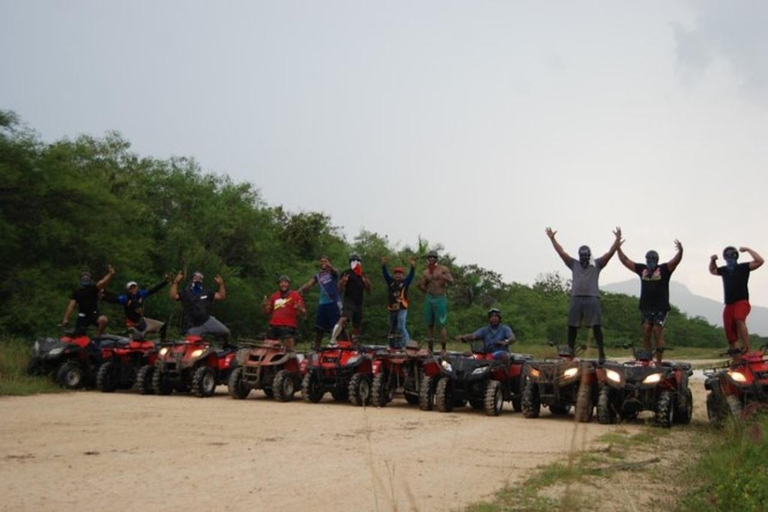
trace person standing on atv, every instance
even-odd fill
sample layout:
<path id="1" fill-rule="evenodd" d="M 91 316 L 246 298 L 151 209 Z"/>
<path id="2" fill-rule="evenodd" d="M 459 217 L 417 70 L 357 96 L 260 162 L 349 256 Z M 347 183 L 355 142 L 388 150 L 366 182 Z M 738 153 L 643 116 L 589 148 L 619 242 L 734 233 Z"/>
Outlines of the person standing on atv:
<path id="1" fill-rule="evenodd" d="M 492 308 L 487 312 L 489 325 L 485 326 L 470 334 L 456 336 L 456 341 L 467 342 L 478 340 L 483 340 L 486 353 L 492 353 L 495 359 L 504 360 L 509 361 L 509 344 L 515 341 L 515 336 L 511 327 L 501 323 L 502 317 L 500 310 L 496 308 Z"/>
<path id="2" fill-rule="evenodd" d="M 723 313 L 723 322 L 725 334 L 732 354 L 735 358 L 739 355 L 736 344 L 740 339 L 743 353 L 749 352 L 749 335 L 746 323 L 746 319 L 751 310 L 749 299 L 748 282 L 750 273 L 763 265 L 764 261 L 762 257 L 752 249 L 745 247 L 736 248 L 728 245 L 723 251 L 723 256 L 726 262 L 725 266 L 717 267 L 716 262 L 718 255 L 712 255 L 709 264 L 709 270 L 712 275 L 719 275 L 723 282 L 725 307 Z M 753 258 L 751 262 L 738 263 L 739 252 L 747 252 Z"/>
<path id="3" fill-rule="evenodd" d="M 400 335 L 399 340 L 391 340 L 389 345 L 393 348 L 403 348 L 410 339 L 409 333 L 406 328 L 406 321 L 409 303 L 408 296 L 408 289 L 414 277 L 415 271 L 415 259 L 409 258 L 410 270 L 407 276 L 404 277 L 404 269 L 401 267 L 394 267 L 392 277 L 389 273 L 387 267 L 388 258 L 382 257 L 382 273 L 388 288 L 389 331 L 390 336 L 396 334 Z"/>
<path id="4" fill-rule="evenodd" d="M 170 298 L 181 302 L 183 312 L 182 323 L 182 329 L 185 335 L 200 336 L 211 334 L 222 339 L 225 347 L 229 346 L 230 331 L 226 326 L 210 314 L 215 300 L 221 301 L 226 299 L 226 292 L 224 280 L 218 274 L 214 279 L 219 289 L 215 291 L 203 288 L 203 274 L 198 271 L 193 274 L 191 285 L 179 291 L 179 284 L 184 278 L 184 272 L 180 270 L 171 285 L 169 292 Z"/>
<path id="5" fill-rule="evenodd" d="M 165 339 L 166 335 L 166 327 L 164 323 L 144 316 L 144 303 L 146 298 L 156 293 L 168 284 L 171 280 L 170 275 L 166 274 L 165 279 L 149 289 L 139 287 L 137 281 L 131 281 L 126 284 L 126 293 L 117 296 L 113 301 L 122 305 L 124 309 L 124 321 L 127 327 L 134 330 L 134 339 L 143 340 L 148 333 L 160 332 L 160 339 Z"/>
<path id="6" fill-rule="evenodd" d="M 428 326 L 429 340 L 429 351 L 433 350 L 434 331 L 437 326 L 440 330 L 442 351 L 446 351 L 447 339 L 447 301 L 446 286 L 454 283 L 454 279 L 446 266 L 438 264 L 438 253 L 434 250 L 427 252 L 427 268 L 422 274 L 421 278 L 417 284 L 418 288 L 426 294 L 425 301 L 425 320 Z"/>
<path id="7" fill-rule="evenodd" d="M 341 315 L 339 321 L 334 328 L 331 337 L 331 342 L 334 343 L 339 335 L 343 332 L 348 336 L 346 329 L 347 322 L 352 322 L 354 335 L 359 336 L 361 333 L 362 309 L 364 294 L 366 292 L 370 293 L 371 286 L 367 275 L 363 272 L 361 257 L 357 254 L 351 254 L 349 258 L 350 268 L 345 270 L 342 274 L 339 281 L 338 286 L 339 291 L 343 293 L 342 308 Z"/>
<path id="8" fill-rule="evenodd" d="M 268 299 L 265 295 L 262 305 L 265 314 L 270 316 L 269 325 L 270 329 L 267 335 L 269 339 L 281 340 L 288 352 L 294 352 L 294 340 L 297 327 L 297 314 L 306 315 L 306 310 L 302 296 L 296 291 L 290 290 L 291 279 L 285 275 L 281 275 L 278 279 L 279 290 Z"/>
<path id="9" fill-rule="evenodd" d="M 75 331 L 78 335 L 85 334 L 88 326 L 93 325 L 98 326 L 97 337 L 103 336 L 108 322 L 108 317 L 99 313 L 98 306 L 98 301 L 105 287 L 111 280 L 115 274 L 114 267 L 110 264 L 106 275 L 94 285 L 92 281 L 92 274 L 88 271 L 83 271 L 80 275 L 80 287 L 73 291 L 65 311 L 61 325 L 66 326 L 72 313 L 76 305 L 78 309 L 78 314 L 76 322 Z"/>
<path id="10" fill-rule="evenodd" d="M 320 296 L 316 314 L 315 327 L 315 334 L 314 349 L 319 350 L 322 338 L 324 333 L 331 333 L 334 327 L 339 321 L 342 304 L 338 289 L 339 272 L 332 266 L 328 256 L 320 256 L 320 272 L 316 274 L 306 283 L 298 289 L 298 293 L 303 295 L 308 289 L 317 284 L 320 289 Z"/>
<path id="11" fill-rule="evenodd" d="M 601 311 L 599 287 L 598 281 L 600 272 L 608 263 L 622 242 L 621 235 L 621 230 L 618 226 L 613 232 L 615 239 L 608 251 L 596 260 L 593 260 L 590 248 L 584 244 L 578 249 L 579 260 L 572 258 L 557 241 L 555 237 L 557 232 L 548 227 L 544 230 L 556 251 L 566 265 L 572 272 L 572 289 L 568 317 L 568 346 L 573 352 L 579 326 L 584 321 L 592 328 L 599 355 L 599 363 L 602 364 L 605 360 L 603 337 L 601 326 Z"/>
<path id="12" fill-rule="evenodd" d="M 663 355 L 663 329 L 670 309 L 669 296 L 669 283 L 672 274 L 682 259 L 683 253 L 683 247 L 679 241 L 675 240 L 676 255 L 666 263 L 659 264 L 659 254 L 654 250 L 650 250 L 645 254 L 646 264 L 636 263 L 627 257 L 620 246 L 618 250 L 618 256 L 623 265 L 629 270 L 637 274 L 641 280 L 641 290 L 639 304 L 643 329 L 643 344 L 646 351 L 651 353 L 651 335 L 655 339 L 656 355 L 657 364 L 661 364 Z"/>

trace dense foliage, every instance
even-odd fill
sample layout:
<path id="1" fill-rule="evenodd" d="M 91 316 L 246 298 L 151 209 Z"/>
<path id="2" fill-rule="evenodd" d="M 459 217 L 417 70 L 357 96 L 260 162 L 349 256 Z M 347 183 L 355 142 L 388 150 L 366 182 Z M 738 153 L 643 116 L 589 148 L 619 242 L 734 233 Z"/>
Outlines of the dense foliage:
<path id="1" fill-rule="evenodd" d="M 214 275 L 221 274 L 228 284 L 228 299 L 215 306 L 215 315 L 232 329 L 235 336 L 252 336 L 265 330 L 267 321 L 260 309 L 261 298 L 275 290 L 277 275 L 290 274 L 297 288 L 318 270 L 318 256 L 326 253 L 337 267 L 345 268 L 349 251 L 360 252 L 374 287 L 366 302 L 364 332 L 373 337 L 385 336 L 387 327 L 385 288 L 380 271 L 381 257 L 388 256 L 391 266 L 407 266 L 409 257 L 417 258 L 417 272 L 425 266 L 423 256 L 430 247 L 424 239 L 397 249 L 386 238 L 365 230 L 349 243 L 327 215 L 317 212 L 292 212 L 267 204 L 253 185 L 202 172 L 195 160 L 142 158 L 131 151 L 130 144 L 115 132 L 100 138 L 86 136 L 46 144 L 21 124 L 13 113 L 0 112 L 0 332 L 16 336 L 54 334 L 81 270 L 88 268 L 98 280 L 111 262 L 118 271 L 108 290 L 119 293 L 130 279 L 150 287 L 170 272 L 201 270 L 212 287 Z M 564 340 L 568 282 L 556 273 L 543 276 L 532 286 L 504 283 L 499 274 L 475 265 L 457 265 L 445 251 L 441 263 L 449 265 L 457 281 L 449 292 L 450 335 L 469 332 L 482 324 L 489 306 L 500 307 L 521 340 Z M 636 299 L 607 293 L 604 299 L 605 335 L 609 344 L 638 340 L 640 331 Z M 667 337 L 672 344 L 695 346 L 722 346 L 723 334 L 700 318 L 689 319 L 674 309 L 668 322 Z M 168 299 L 165 290 L 148 301 L 147 315 L 178 325 L 179 307 Z M 413 285 L 409 329 L 416 339 L 425 337 L 420 293 Z M 311 339 L 318 289 L 307 293 L 308 316 L 301 323 L 302 338 Z M 111 331 L 121 331 L 121 310 L 105 303 L 101 309 L 109 315 Z"/>

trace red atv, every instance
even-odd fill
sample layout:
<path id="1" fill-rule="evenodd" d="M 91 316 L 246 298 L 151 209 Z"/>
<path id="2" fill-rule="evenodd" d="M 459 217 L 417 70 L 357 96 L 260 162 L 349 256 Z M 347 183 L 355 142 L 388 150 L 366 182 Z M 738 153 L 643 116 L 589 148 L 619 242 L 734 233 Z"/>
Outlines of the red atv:
<path id="1" fill-rule="evenodd" d="M 102 354 L 103 362 L 97 373 L 96 382 L 96 387 L 103 392 L 112 392 L 118 389 L 129 389 L 135 386 L 141 394 L 148 394 L 152 392 L 152 376 L 157 358 L 158 351 L 154 342 L 143 340 L 132 340 L 126 345 L 122 345 L 106 348 L 102 347 Z"/>
<path id="2" fill-rule="evenodd" d="M 27 373 L 31 375 L 51 375 L 58 384 L 69 389 L 91 386 L 95 383 L 98 370 L 102 362 L 102 351 L 117 346 L 126 346 L 130 340 L 122 336 L 106 335 L 92 339 L 86 335 L 77 335 L 72 331 L 67 331 L 65 335 L 58 339 L 54 338 L 40 338 L 33 345 L 33 355 L 27 366 Z"/>
<path id="3" fill-rule="evenodd" d="M 692 373 L 691 364 L 671 361 L 665 361 L 660 365 L 653 360 L 654 353 L 643 350 L 635 351 L 633 347 L 634 359 L 625 363 L 607 362 L 596 370 L 600 389 L 597 406 L 598 421 L 603 424 L 615 423 L 619 419 L 635 419 L 639 412 L 646 410 L 653 411 L 658 425 L 668 429 L 672 423 L 681 424 L 690 424 L 693 407 L 692 394 L 687 383 Z"/>
<path id="4" fill-rule="evenodd" d="M 768 408 L 768 360 L 765 356 L 765 351 L 768 345 L 764 345 L 759 351 L 750 351 L 736 359 L 725 369 L 706 373 L 705 389 L 709 390 L 706 403 L 709 421 L 713 426 L 722 427 L 730 416 L 735 419 L 746 419 L 755 411 Z M 735 354 L 730 350 L 728 355 L 738 355 L 742 353 L 737 349 Z"/>
<path id="5" fill-rule="evenodd" d="M 338 340 L 337 344 L 327 346 L 305 359 L 302 363 L 302 372 L 304 376 L 302 383 L 302 394 L 305 401 L 313 403 L 319 402 L 325 393 L 330 391 L 335 401 L 342 401 L 347 400 L 354 405 L 369 405 L 371 398 L 372 363 L 372 355 L 381 347 L 367 347 L 358 345 L 355 341 Z"/>
<path id="6" fill-rule="evenodd" d="M 236 363 L 236 348 L 216 349 L 210 341 L 198 336 L 188 336 L 185 340 L 179 341 L 163 342 L 158 354 L 152 379 L 152 387 L 155 393 L 162 395 L 169 395 L 174 389 L 180 392 L 190 391 L 199 397 L 209 397 L 214 394 L 216 386 L 221 384 L 226 383 Z"/>
<path id="7" fill-rule="evenodd" d="M 567 346 L 557 346 L 557 358 L 534 359 L 527 362 L 524 369 L 527 378 L 522 397 L 522 411 L 525 418 L 538 418 L 542 404 L 548 407 L 551 413 L 557 415 L 567 415 L 574 408 L 579 422 L 591 422 L 593 415 L 594 405 L 597 401 L 599 388 L 596 371 L 596 361 L 581 359 L 577 356 L 587 348 L 582 345 L 574 350 Z"/>
<path id="8" fill-rule="evenodd" d="M 397 395 L 403 396 L 408 404 L 414 405 L 419 403 L 421 388 L 425 379 L 422 368 L 424 361 L 433 357 L 428 350 L 422 350 L 417 342 L 409 341 L 403 349 L 392 348 L 375 354 L 372 365 L 373 378 L 371 389 L 371 402 L 373 406 L 384 407 Z"/>
<path id="9" fill-rule="evenodd" d="M 302 380 L 301 365 L 305 355 L 287 351 L 281 340 L 267 339 L 240 350 L 237 354 L 237 366 L 232 372 L 229 378 L 228 385 L 229 394 L 232 398 L 243 399 L 247 397 L 251 390 L 262 389 L 266 396 L 280 402 L 284 402 L 293 400 L 295 392 L 300 389 Z"/>

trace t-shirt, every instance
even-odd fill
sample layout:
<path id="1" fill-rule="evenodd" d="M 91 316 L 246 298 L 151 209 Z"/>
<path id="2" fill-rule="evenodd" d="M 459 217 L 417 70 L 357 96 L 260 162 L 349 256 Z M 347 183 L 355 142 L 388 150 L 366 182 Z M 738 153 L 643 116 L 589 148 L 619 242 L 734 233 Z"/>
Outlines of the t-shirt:
<path id="1" fill-rule="evenodd" d="M 572 258 L 570 266 L 572 273 L 572 296 L 589 296 L 600 297 L 598 282 L 601 268 L 597 262 L 590 264 L 584 269 L 578 260 Z"/>
<path id="2" fill-rule="evenodd" d="M 635 271 L 641 279 L 641 291 L 639 309 L 645 311 L 670 311 L 669 296 L 669 285 L 671 274 L 667 263 L 660 264 L 655 268 L 653 272 L 649 272 L 647 265 L 639 263 L 635 263 Z"/>
<path id="3" fill-rule="evenodd" d="M 352 269 L 347 269 L 342 273 L 341 278 L 345 276 L 350 276 L 346 284 L 344 292 L 344 298 L 350 300 L 358 305 L 362 305 L 365 286 L 364 286 L 362 277 L 357 275 Z"/>
<path id="4" fill-rule="evenodd" d="M 209 319 L 213 304 L 215 300 L 215 291 L 211 290 L 201 290 L 200 294 L 195 294 L 191 287 L 187 287 L 179 293 L 179 299 L 182 304 L 183 312 L 184 316 L 182 324 L 186 329 L 199 326 L 203 324 Z"/>
<path id="5" fill-rule="evenodd" d="M 508 351 L 508 347 L 504 346 L 496 345 L 496 343 L 513 337 L 513 331 L 507 324 L 500 324 L 496 327 L 488 325 L 479 329 L 474 333 L 474 337 L 478 339 L 483 340 L 485 348 L 487 352 L 504 351 Z"/>
<path id="6" fill-rule="evenodd" d="M 724 289 L 724 298 L 725 304 L 731 304 L 741 300 L 749 300 L 748 283 L 750 272 L 750 263 L 739 263 L 731 274 L 725 265 L 717 268 L 717 273 L 722 277 Z"/>
<path id="7" fill-rule="evenodd" d="M 78 308 L 80 314 L 89 315 L 98 313 L 98 308 L 99 288 L 94 284 L 90 284 L 86 286 L 78 288 L 72 292 L 71 299 L 76 301 Z"/>
<path id="8" fill-rule="evenodd" d="M 388 286 L 388 310 L 393 311 L 408 309 L 409 304 L 408 295 L 408 290 L 415 273 L 415 269 L 411 265 L 408 275 L 399 282 L 389 275 L 386 265 L 382 265 L 382 270 L 383 276 Z"/>
<path id="9" fill-rule="evenodd" d="M 330 270 L 324 270 L 314 276 L 313 278 L 318 284 L 321 289 L 319 303 L 320 305 L 339 302 L 339 295 L 337 287 L 338 281 L 338 273 Z"/>
<path id="10" fill-rule="evenodd" d="M 279 290 L 271 296 L 269 300 L 272 311 L 269 323 L 271 326 L 290 327 L 297 327 L 297 308 L 303 305 L 303 299 L 299 293 L 295 291 L 289 291 L 284 298 Z"/>

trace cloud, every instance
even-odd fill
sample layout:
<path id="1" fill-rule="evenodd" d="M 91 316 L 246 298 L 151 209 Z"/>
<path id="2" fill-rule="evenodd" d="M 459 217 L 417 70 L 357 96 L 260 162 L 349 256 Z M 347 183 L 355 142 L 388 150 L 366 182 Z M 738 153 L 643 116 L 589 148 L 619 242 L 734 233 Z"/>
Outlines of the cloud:
<path id="1" fill-rule="evenodd" d="M 707 71 L 721 59 L 725 63 L 738 82 L 741 92 L 751 99 L 768 105 L 768 61 L 765 57 L 765 51 L 768 46 L 768 3 L 761 0 L 749 0 L 733 2 L 723 2 L 716 0 L 707 0 L 690 3 L 695 13 L 695 22 L 691 28 L 678 24 L 672 24 L 673 33 L 676 44 L 678 70 L 684 83 L 692 85 L 703 79 Z"/>

